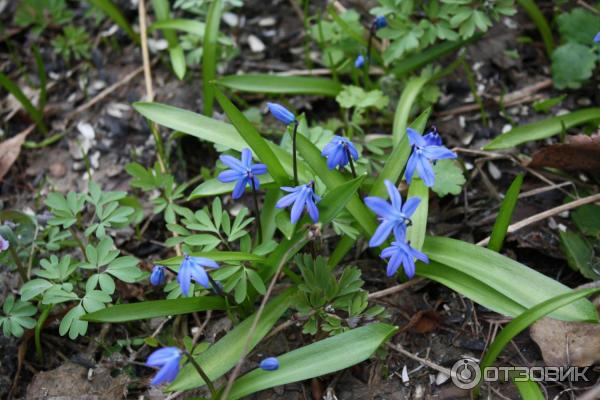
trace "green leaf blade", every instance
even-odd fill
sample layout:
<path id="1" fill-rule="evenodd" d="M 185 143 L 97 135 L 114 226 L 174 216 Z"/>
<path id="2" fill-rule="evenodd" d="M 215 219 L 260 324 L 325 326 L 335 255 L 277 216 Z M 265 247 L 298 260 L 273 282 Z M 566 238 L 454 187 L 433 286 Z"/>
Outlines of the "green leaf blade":
<path id="1" fill-rule="evenodd" d="M 293 95 L 306 94 L 320 95 L 334 97 L 341 91 L 341 84 L 330 79 L 313 77 L 282 76 L 269 74 L 245 74 L 241 75 L 232 75 L 223 77 L 217 80 L 217 83 L 228 88 L 241 91 L 257 93 Z"/>

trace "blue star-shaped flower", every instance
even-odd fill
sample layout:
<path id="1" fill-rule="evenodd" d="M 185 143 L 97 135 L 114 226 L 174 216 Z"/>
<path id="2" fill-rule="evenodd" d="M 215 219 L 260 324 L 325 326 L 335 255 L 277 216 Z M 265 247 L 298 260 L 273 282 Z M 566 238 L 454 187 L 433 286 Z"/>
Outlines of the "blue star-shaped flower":
<path id="1" fill-rule="evenodd" d="M 181 291 L 184 296 L 188 296 L 192 279 L 205 288 L 209 288 L 209 280 L 208 275 L 204 268 L 206 267 L 211 268 L 219 268 L 219 265 L 214 261 L 210 259 L 202 257 L 196 257 L 185 254 L 179 269 L 177 277 L 177 280 L 181 288 Z"/>
<path id="2" fill-rule="evenodd" d="M 405 241 L 405 233 L 400 237 L 396 237 L 396 240 L 392 243 L 390 247 L 385 248 L 381 253 L 381 258 L 389 258 L 387 269 L 387 276 L 390 277 L 396 274 L 397 271 L 401 265 L 403 266 L 406 276 L 410 279 L 415 275 L 415 266 L 414 257 L 426 263 L 430 263 L 428 257 L 423 253 L 411 247 L 410 244 Z"/>
<path id="3" fill-rule="evenodd" d="M 171 382 L 176 378 L 180 368 L 180 362 L 182 353 L 180 349 L 176 347 L 166 347 L 154 351 L 148 358 L 146 362 L 146 366 L 156 367 L 160 367 L 160 369 L 151 382 L 151 384 L 156 385 L 166 382 Z"/>
<path id="4" fill-rule="evenodd" d="M 249 148 L 243 148 L 241 154 L 241 161 L 231 156 L 225 155 L 220 155 L 220 160 L 231 169 L 225 170 L 218 175 L 218 180 L 225 183 L 236 181 L 237 182 L 232 193 L 232 199 L 239 199 L 244 193 L 247 185 L 254 183 L 254 187 L 257 191 L 260 186 L 260 182 L 256 175 L 261 175 L 267 173 L 267 168 L 265 164 L 252 164 L 252 154 Z"/>
<path id="5" fill-rule="evenodd" d="M 369 247 L 381 246 L 393 231 L 396 237 L 404 237 L 407 224 L 410 223 L 410 218 L 417 208 L 420 202 L 418 197 L 408 198 L 403 206 L 402 199 L 398 190 L 390 180 L 384 180 L 392 204 L 379 197 L 367 197 L 364 199 L 365 203 L 372 211 L 378 215 L 380 224 L 371 238 L 369 242 Z"/>
<path id="6" fill-rule="evenodd" d="M 409 141 L 413 148 L 412 153 L 407 163 L 405 176 L 408 183 L 410 183 L 415 170 L 419 176 L 424 182 L 427 187 L 432 187 L 435 182 L 435 175 L 432 166 L 432 162 L 441 159 L 452 159 L 458 157 L 455 153 L 441 145 L 441 140 L 435 131 L 425 137 L 421 136 L 418 132 L 410 128 L 406 128 Z"/>
<path id="7" fill-rule="evenodd" d="M 150 276 L 150 282 L 153 286 L 157 286 L 163 284 L 165 281 L 165 274 L 164 267 L 159 265 L 155 265 Z"/>
<path id="8" fill-rule="evenodd" d="M 272 103 L 268 102 L 267 105 L 270 112 L 274 117 L 286 125 L 288 125 L 296 122 L 296 118 L 294 114 L 285 107 L 277 103 Z"/>
<path id="9" fill-rule="evenodd" d="M 338 166 L 342 168 L 349 164 L 348 151 L 354 160 L 357 160 L 359 156 L 354 144 L 348 139 L 341 136 L 335 135 L 329 143 L 323 148 L 322 153 L 327 159 L 327 165 L 330 170 L 335 168 Z"/>
<path id="10" fill-rule="evenodd" d="M 320 202 L 320 197 L 314 193 L 314 181 L 312 181 L 307 184 L 294 187 L 281 187 L 282 190 L 291 194 L 286 195 L 279 200 L 276 205 L 277 208 L 285 208 L 293 204 L 291 211 L 291 222 L 296 223 L 299 219 L 304 209 L 306 208 L 313 222 L 317 222 L 319 218 L 319 212 L 316 203 Z"/>

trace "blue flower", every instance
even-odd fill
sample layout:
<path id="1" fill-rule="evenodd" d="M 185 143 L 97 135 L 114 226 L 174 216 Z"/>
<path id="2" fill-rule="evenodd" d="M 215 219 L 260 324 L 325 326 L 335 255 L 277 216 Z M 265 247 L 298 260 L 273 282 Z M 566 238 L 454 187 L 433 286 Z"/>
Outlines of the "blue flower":
<path id="1" fill-rule="evenodd" d="M 176 378 L 180 368 L 180 362 L 182 353 L 180 349 L 176 347 L 166 347 L 154 351 L 148 358 L 146 362 L 146 366 L 156 367 L 160 367 L 160 369 L 151 382 L 151 384 L 156 385 L 166 382 L 171 382 Z"/>
<path id="2" fill-rule="evenodd" d="M 423 136 L 423 137 L 426 142 L 428 146 L 442 146 L 442 140 L 440 136 L 435 128 L 433 128 L 430 132 Z"/>
<path id="3" fill-rule="evenodd" d="M 9 241 L 4 238 L 4 237 L 0 235 L 0 252 L 5 251 L 10 247 L 10 245 Z"/>
<path id="4" fill-rule="evenodd" d="M 267 105 L 271 114 L 277 119 L 287 125 L 291 124 L 296 122 L 296 118 L 294 114 L 283 106 L 277 103 L 272 103 L 268 102 Z"/>
<path id="5" fill-rule="evenodd" d="M 231 169 L 225 170 L 218 175 L 218 180 L 225 183 L 236 181 L 237 182 L 232 193 L 232 199 L 238 199 L 244 194 L 246 186 L 254 182 L 255 189 L 258 190 L 260 186 L 260 182 L 256 175 L 261 175 L 267 173 L 267 168 L 265 164 L 252 164 L 252 154 L 249 148 L 243 148 L 241 154 L 241 161 L 231 156 L 225 155 L 220 155 L 220 160 Z"/>
<path id="6" fill-rule="evenodd" d="M 355 60 L 354 64 L 355 68 L 359 69 L 363 67 L 365 63 L 365 57 L 361 54 L 359 54 Z"/>
<path id="7" fill-rule="evenodd" d="M 422 136 L 416 131 L 410 128 L 406 128 L 409 141 L 413 148 L 412 153 L 407 163 L 406 170 L 406 181 L 410 184 L 415 168 L 419 176 L 424 182 L 427 187 L 432 187 L 435 182 L 435 175 L 432 166 L 432 162 L 441 159 L 452 159 L 458 157 L 455 153 L 441 145 L 441 140 L 437 137 L 437 133 L 433 132 L 427 139 Z"/>
<path id="8" fill-rule="evenodd" d="M 349 150 L 351 157 L 355 160 L 357 160 L 359 156 L 354 144 L 348 139 L 341 136 L 335 135 L 329 143 L 323 148 L 322 153 L 323 156 L 327 157 L 327 165 L 330 170 L 336 168 L 336 166 L 343 168 L 349 163 L 348 152 Z"/>
<path id="9" fill-rule="evenodd" d="M 595 35 L 594 40 L 595 43 L 600 42 L 600 32 L 599 32 Z"/>
<path id="10" fill-rule="evenodd" d="M 159 265 L 155 265 L 150 276 L 150 282 L 153 286 L 157 286 L 163 284 L 165 281 L 165 274 L 164 267 Z"/>
<path id="11" fill-rule="evenodd" d="M 411 247 L 405 240 L 404 234 L 402 237 L 397 237 L 390 247 L 385 248 L 381 253 L 381 258 L 389 258 L 387 269 L 387 276 L 390 277 L 394 275 L 402 264 L 406 275 L 409 279 L 413 277 L 415 273 L 415 266 L 414 257 L 426 263 L 430 263 L 428 257 L 423 253 Z"/>
<path id="12" fill-rule="evenodd" d="M 401 196 L 398 190 L 390 180 L 384 180 L 392 204 L 379 197 L 367 197 L 364 199 L 365 203 L 372 211 L 379 216 L 380 224 L 371 238 L 369 242 L 369 247 L 381 246 L 393 231 L 397 241 L 399 237 L 404 237 L 407 224 L 410 223 L 410 218 L 420 204 L 420 198 L 416 197 L 412 197 L 406 201 L 403 206 Z"/>
<path id="13" fill-rule="evenodd" d="M 279 200 L 276 205 L 277 208 L 285 208 L 293 204 L 291 211 L 291 222 L 296 223 L 299 219 L 304 209 L 306 208 L 312 220 L 316 223 L 319 218 L 319 212 L 315 203 L 320 202 L 320 197 L 314 193 L 314 181 L 312 181 L 307 184 L 294 187 L 281 187 L 282 190 L 291 194 L 286 195 Z"/>
<path id="14" fill-rule="evenodd" d="M 267 371 L 273 371 L 278 369 L 279 367 L 279 363 L 276 357 L 269 357 L 264 359 L 260 362 L 260 368 Z"/>
<path id="15" fill-rule="evenodd" d="M 177 275 L 177 280 L 181 288 L 182 294 L 187 297 L 189 295 L 189 291 L 192 279 L 205 288 L 209 288 L 209 280 L 208 275 L 204 268 L 205 267 L 214 268 L 218 268 L 219 266 L 216 262 L 207 258 L 190 256 L 185 254 Z"/>
<path id="16" fill-rule="evenodd" d="M 385 27 L 388 25 L 387 20 L 385 16 L 377 16 L 374 21 L 373 24 L 373 25 L 377 30 Z"/>

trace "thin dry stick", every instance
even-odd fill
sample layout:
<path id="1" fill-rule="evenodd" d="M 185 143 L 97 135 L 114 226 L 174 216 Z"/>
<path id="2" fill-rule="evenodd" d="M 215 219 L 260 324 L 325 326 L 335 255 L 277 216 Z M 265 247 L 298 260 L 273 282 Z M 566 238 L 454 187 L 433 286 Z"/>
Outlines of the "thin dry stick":
<path id="1" fill-rule="evenodd" d="M 296 248 L 304 245 L 304 240 L 300 240 L 298 244 L 289 248 L 283 256 L 279 264 L 260 305 L 252 324 L 247 336 L 242 355 L 229 378 L 225 389 L 221 398 L 225 400 L 227 399 L 234 381 L 238 375 L 249 351 L 250 343 L 253 337 L 258 324 L 258 322 L 263 312 L 267 302 L 271 295 L 276 282 L 285 264 L 288 260 L 289 254 L 297 250 Z"/>
<path id="2" fill-rule="evenodd" d="M 588 204 L 600 201 L 600 193 L 582 198 L 566 204 L 556 207 L 534 215 L 509 226 L 506 233 L 513 233 L 527 226 L 566 211 Z M 477 245 L 484 246 L 489 243 L 490 237 L 488 237 L 477 243 Z"/>
<path id="3" fill-rule="evenodd" d="M 370 300 L 379 298 L 383 297 L 402 291 L 406 289 L 422 282 L 426 279 L 424 278 L 418 277 L 398 285 L 382 290 L 368 294 L 368 299 Z"/>
<path id="4" fill-rule="evenodd" d="M 387 347 L 388 347 L 398 352 L 403 355 L 429 367 L 450 377 L 452 374 L 451 370 L 436 364 L 426 359 L 417 356 L 407 351 L 401 347 L 397 345 L 391 343 L 387 343 Z"/>

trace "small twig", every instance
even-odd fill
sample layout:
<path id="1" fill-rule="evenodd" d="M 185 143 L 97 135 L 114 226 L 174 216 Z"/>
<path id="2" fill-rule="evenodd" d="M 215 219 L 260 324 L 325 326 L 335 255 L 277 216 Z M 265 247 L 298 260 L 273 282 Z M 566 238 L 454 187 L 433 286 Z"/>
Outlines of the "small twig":
<path id="1" fill-rule="evenodd" d="M 261 217 L 258 200 L 258 196 L 255 181 L 253 175 L 250 179 L 252 188 L 253 199 L 255 211 L 255 219 L 257 223 L 257 244 L 263 243 L 262 242 L 262 232 Z"/>
<path id="2" fill-rule="evenodd" d="M 434 363 L 428 360 L 417 356 L 407 351 L 400 346 L 390 343 L 385 344 L 390 348 L 407 357 L 427 366 L 450 377 L 452 376 L 451 370 Z"/>
<path id="3" fill-rule="evenodd" d="M 592 6 L 586 2 L 582 0 L 578 0 L 577 3 L 579 5 L 584 8 L 585 8 L 589 11 L 594 13 L 600 15 L 600 10 Z"/>
<path id="4" fill-rule="evenodd" d="M 527 226 L 561 213 L 584 205 L 600 201 L 600 193 L 594 195 L 588 196 L 551 209 L 545 211 L 534 215 L 509 226 L 506 233 L 513 233 Z M 476 244 L 481 246 L 485 246 L 489 243 L 490 237 L 487 237 Z"/>
<path id="5" fill-rule="evenodd" d="M 417 284 L 421 283 L 426 279 L 421 277 L 417 277 L 401 284 L 382 290 L 368 294 L 368 300 L 376 299 L 390 295 L 404 290 Z"/>
<path id="6" fill-rule="evenodd" d="M 252 324 L 247 335 L 242 354 L 232 373 L 229 378 L 225 389 L 221 398 L 223 399 L 227 399 L 233 384 L 240 371 L 249 351 L 250 344 L 256 330 L 260 318 L 263 312 L 267 302 L 271 295 L 276 282 L 282 270 L 288 259 L 289 254 L 297 250 L 298 245 L 291 247 L 285 252 L 278 265 L 272 279 L 257 311 Z M 303 246 L 304 241 L 300 240 L 298 243 Z"/>

